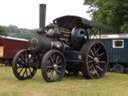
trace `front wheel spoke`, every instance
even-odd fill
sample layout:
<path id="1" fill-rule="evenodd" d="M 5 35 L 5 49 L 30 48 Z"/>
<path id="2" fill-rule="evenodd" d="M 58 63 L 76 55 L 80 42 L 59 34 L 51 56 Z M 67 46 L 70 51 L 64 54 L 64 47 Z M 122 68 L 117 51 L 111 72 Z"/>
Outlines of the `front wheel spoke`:
<path id="1" fill-rule="evenodd" d="M 23 55 L 22 53 L 19 57 L 21 59 L 19 60 L 24 60 Z"/>
<path id="2" fill-rule="evenodd" d="M 47 66 L 48 70 L 49 68 L 53 68 L 53 66 L 49 65 Z"/>
<path id="3" fill-rule="evenodd" d="M 26 69 L 26 75 L 28 78 L 29 75 L 26 67 L 25 71 Z"/>
<path id="4" fill-rule="evenodd" d="M 23 70 L 25 68 L 20 68 L 22 69 L 17 73 L 20 74 Z"/>
<path id="5" fill-rule="evenodd" d="M 25 62 L 21 60 L 19 60 L 17 61 L 18 65 L 23 66 Z"/>
<path id="6" fill-rule="evenodd" d="M 20 65 L 17 67 L 22 67 L 24 66 L 18 63 L 17 65 Z"/>
<path id="7" fill-rule="evenodd" d="M 29 54 L 28 56 L 29 53 L 25 53 L 24 56 L 25 59 L 29 58 Z"/>
<path id="8" fill-rule="evenodd" d="M 58 64 L 59 58 L 58 54 L 56 57 L 56 62 L 54 63 Z"/>
<path id="9" fill-rule="evenodd" d="M 58 73 L 60 74 L 63 73 L 59 70 L 54 70 Z"/>
<path id="10" fill-rule="evenodd" d="M 17 70 L 21 68 L 24 68 L 22 67 L 21 67 L 18 63 L 16 67 Z"/>
<path id="11" fill-rule="evenodd" d="M 47 74 L 50 79 L 52 76 L 52 71 L 51 70 L 47 70 Z"/>
<path id="12" fill-rule="evenodd" d="M 50 74 L 50 78 L 53 79 L 54 79 L 54 72 L 56 71 L 52 70 L 51 70 Z"/>
<path id="13" fill-rule="evenodd" d="M 28 69 L 31 75 L 32 71 L 31 68 L 28 68 Z"/>
<path id="14" fill-rule="evenodd" d="M 23 61 L 19 61 L 17 62 L 21 67 L 22 65 L 22 67 L 26 65 L 27 62 L 24 60 Z"/>
<path id="15" fill-rule="evenodd" d="M 58 68 L 62 68 L 64 66 L 58 65 Z"/>
<path id="16" fill-rule="evenodd" d="M 24 77 L 25 77 L 26 69 L 25 67 L 23 74 L 21 75 Z"/>
<path id="17" fill-rule="evenodd" d="M 62 61 L 62 59 L 59 59 L 57 64 L 60 64 Z"/>
<path id="18" fill-rule="evenodd" d="M 53 75 L 54 73 L 53 78 L 54 80 L 58 78 L 58 74 L 56 70 L 54 70 L 54 71 Z"/>
<path id="19" fill-rule="evenodd" d="M 51 55 L 50 58 L 49 58 L 51 62 L 51 64 L 54 64 L 54 61 Z"/>

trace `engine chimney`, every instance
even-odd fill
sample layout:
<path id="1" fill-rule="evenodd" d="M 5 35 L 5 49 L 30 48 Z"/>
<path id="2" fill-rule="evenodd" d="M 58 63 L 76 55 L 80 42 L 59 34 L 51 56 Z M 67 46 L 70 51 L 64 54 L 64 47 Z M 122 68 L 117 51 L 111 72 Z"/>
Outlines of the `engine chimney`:
<path id="1" fill-rule="evenodd" d="M 39 7 L 39 28 L 43 31 L 45 27 L 45 23 L 46 19 L 45 21 L 46 17 L 46 4 L 40 4 Z"/>

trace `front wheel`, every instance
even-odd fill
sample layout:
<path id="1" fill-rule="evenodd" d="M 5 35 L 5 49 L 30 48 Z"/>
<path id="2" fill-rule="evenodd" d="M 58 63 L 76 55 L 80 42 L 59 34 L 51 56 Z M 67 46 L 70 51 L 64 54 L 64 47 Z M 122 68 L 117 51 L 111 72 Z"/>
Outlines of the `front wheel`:
<path id="1" fill-rule="evenodd" d="M 12 67 L 13 73 L 17 79 L 18 78 L 20 80 L 24 80 L 33 78 L 37 70 L 37 69 L 34 65 L 35 61 L 34 63 L 34 59 L 32 55 L 28 50 L 24 49 L 22 50 L 20 50 L 15 56 L 12 63 Z"/>
<path id="2" fill-rule="evenodd" d="M 53 82 L 62 80 L 64 76 L 65 72 L 66 66 L 63 54 L 59 51 L 57 50 L 51 50 L 47 52 L 44 56 L 42 60 L 41 68 L 42 74 L 43 77 L 45 81 L 49 82 Z"/>
<path id="3" fill-rule="evenodd" d="M 103 77 L 107 70 L 108 64 L 107 59 L 107 55 L 104 45 L 103 46 L 102 42 L 98 41 L 95 41 L 91 40 L 93 41 L 88 41 L 83 47 L 81 50 L 81 52 L 83 55 L 84 63 L 82 65 L 82 72 L 85 78 L 90 79 L 96 79 L 102 77 Z"/>

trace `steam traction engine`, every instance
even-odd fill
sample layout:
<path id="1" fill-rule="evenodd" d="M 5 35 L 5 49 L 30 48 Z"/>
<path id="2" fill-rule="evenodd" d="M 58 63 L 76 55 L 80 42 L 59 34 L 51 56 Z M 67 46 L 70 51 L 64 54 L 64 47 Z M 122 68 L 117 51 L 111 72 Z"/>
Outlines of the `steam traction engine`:
<path id="1" fill-rule="evenodd" d="M 103 44 L 95 39 L 90 41 L 89 30 L 94 28 L 102 30 L 103 29 L 107 30 L 108 29 L 106 26 L 102 25 L 95 24 L 92 22 L 80 17 L 74 16 L 72 16 L 68 15 L 70 16 L 65 16 L 55 19 L 52 24 L 47 25 L 43 30 L 38 31 L 38 36 L 34 37 L 30 42 L 31 43 L 29 48 L 28 49 L 24 49 L 18 52 L 14 58 L 13 61 L 13 72 L 16 77 L 20 80 L 22 80 L 31 79 L 35 74 L 38 68 L 40 68 L 42 73 L 43 78 L 48 82 L 51 82 L 58 81 L 62 80 L 65 74 L 66 71 L 68 75 L 73 74 L 80 72 L 78 71 L 81 71 L 84 77 L 88 79 L 96 79 L 104 76 L 107 69 L 108 64 L 107 63 L 107 55 Z"/>

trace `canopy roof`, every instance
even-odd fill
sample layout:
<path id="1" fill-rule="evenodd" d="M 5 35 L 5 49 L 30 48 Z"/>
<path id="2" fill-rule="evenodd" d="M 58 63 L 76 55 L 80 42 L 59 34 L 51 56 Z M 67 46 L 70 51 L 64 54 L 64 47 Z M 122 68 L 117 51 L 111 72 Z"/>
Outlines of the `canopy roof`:
<path id="1" fill-rule="evenodd" d="M 71 29 L 77 26 L 81 26 L 87 29 L 88 28 L 95 28 L 100 29 L 106 31 L 113 31 L 112 27 L 101 24 L 95 23 L 94 22 L 81 17 L 69 15 L 65 16 L 64 16 L 54 19 L 53 22 L 59 26 L 62 27 L 66 28 Z"/>

